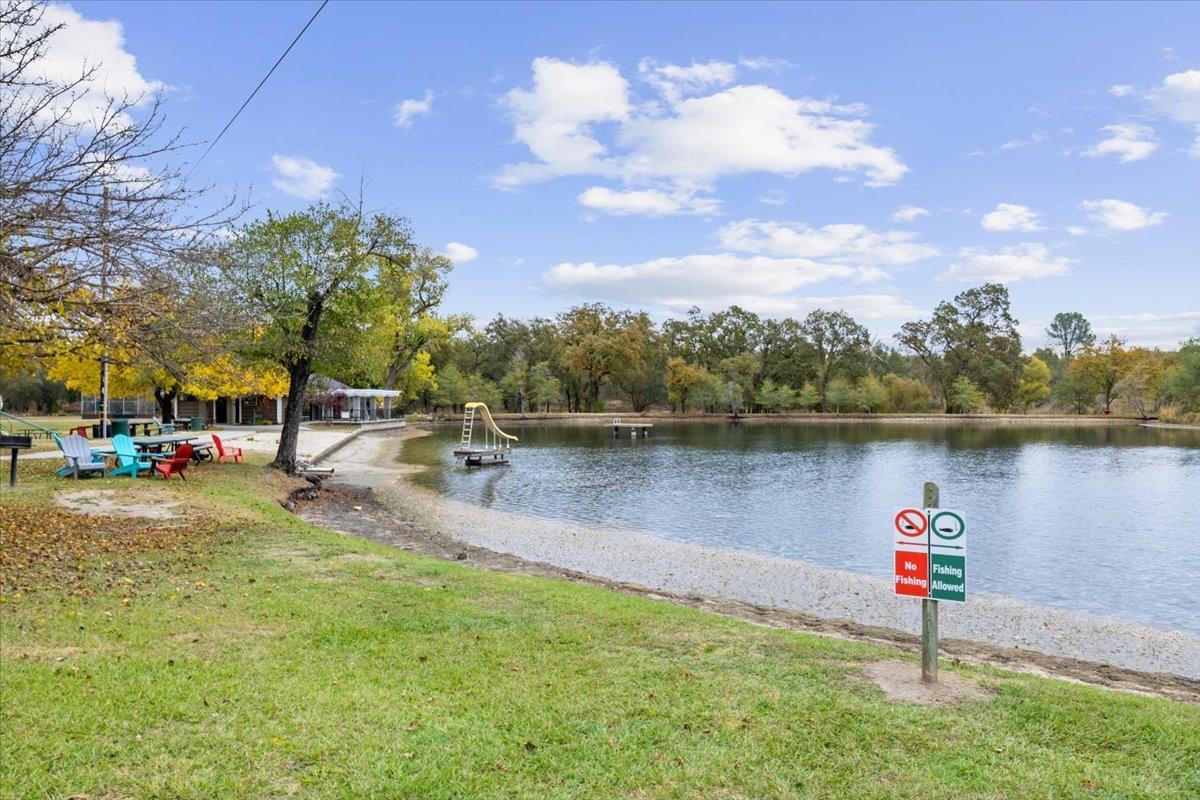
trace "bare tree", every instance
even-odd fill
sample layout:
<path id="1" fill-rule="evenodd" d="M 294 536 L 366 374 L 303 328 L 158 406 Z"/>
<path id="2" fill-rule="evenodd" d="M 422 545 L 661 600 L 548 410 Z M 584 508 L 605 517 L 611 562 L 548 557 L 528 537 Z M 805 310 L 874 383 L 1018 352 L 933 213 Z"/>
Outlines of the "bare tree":
<path id="1" fill-rule="evenodd" d="M 63 82 L 46 76 L 39 68 L 61 26 L 47 24 L 44 5 L 26 0 L 8 0 L 0 5 L 0 348 L 37 356 L 89 342 L 103 341 L 136 322 L 139 335 L 145 336 L 158 325 L 178 325 L 178 315 L 164 315 L 187 272 L 176 269 L 196 256 L 198 246 L 237 217 L 231 201 L 217 202 L 207 210 L 199 210 L 205 190 L 189 188 L 182 170 L 180 136 L 165 134 L 160 98 L 112 97 L 96 104 L 98 65 L 84 67 L 79 75 Z"/>

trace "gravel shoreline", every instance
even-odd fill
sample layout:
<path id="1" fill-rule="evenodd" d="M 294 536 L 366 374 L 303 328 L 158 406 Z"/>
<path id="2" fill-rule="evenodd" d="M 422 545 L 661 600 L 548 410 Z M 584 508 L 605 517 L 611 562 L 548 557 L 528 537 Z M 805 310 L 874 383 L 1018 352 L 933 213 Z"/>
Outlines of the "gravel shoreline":
<path id="1" fill-rule="evenodd" d="M 476 507 L 416 486 L 406 477 L 422 468 L 401 463 L 397 453 L 403 440 L 428 433 L 411 429 L 394 436 L 367 434 L 348 444 L 329 462 L 337 468 L 338 480 L 372 489 L 384 502 L 430 529 L 474 546 L 611 580 L 676 594 L 729 598 L 756 605 L 799 612 L 828 620 L 849 620 L 859 624 L 914 634 L 920 631 L 919 603 L 894 596 L 890 582 L 793 560 L 677 542 L 634 531 L 603 530 Z M 975 594 L 967 604 L 941 604 L 941 636 L 1152 673 L 1165 673 L 1200 681 L 1200 637 L 1028 603 L 1000 595 Z"/>

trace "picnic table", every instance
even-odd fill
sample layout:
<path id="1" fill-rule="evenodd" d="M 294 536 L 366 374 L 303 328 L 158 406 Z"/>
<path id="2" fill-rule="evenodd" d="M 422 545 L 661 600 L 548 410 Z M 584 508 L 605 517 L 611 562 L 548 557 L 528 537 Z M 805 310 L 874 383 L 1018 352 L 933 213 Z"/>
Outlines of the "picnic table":
<path id="1" fill-rule="evenodd" d="M 161 453 L 168 449 L 172 450 L 180 444 L 193 442 L 202 437 L 198 435 L 180 434 L 166 434 L 164 435 L 131 437 L 131 441 L 140 452 L 147 453 Z M 212 459 L 211 445 L 207 444 L 194 445 L 193 459 L 198 462 Z M 93 448 L 93 452 L 105 455 L 116 455 L 115 450 L 110 447 L 105 448 Z"/>

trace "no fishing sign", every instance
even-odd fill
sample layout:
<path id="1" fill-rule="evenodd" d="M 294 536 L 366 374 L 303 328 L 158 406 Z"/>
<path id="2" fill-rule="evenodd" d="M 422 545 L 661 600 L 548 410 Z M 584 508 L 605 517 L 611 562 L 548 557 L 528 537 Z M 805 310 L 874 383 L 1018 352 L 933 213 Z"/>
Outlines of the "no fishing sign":
<path id="1" fill-rule="evenodd" d="M 893 519 L 895 574 L 895 593 L 900 595 L 958 602 L 966 602 L 966 530 L 965 515 L 959 511 L 933 508 L 929 509 L 904 508 L 897 511 Z"/>

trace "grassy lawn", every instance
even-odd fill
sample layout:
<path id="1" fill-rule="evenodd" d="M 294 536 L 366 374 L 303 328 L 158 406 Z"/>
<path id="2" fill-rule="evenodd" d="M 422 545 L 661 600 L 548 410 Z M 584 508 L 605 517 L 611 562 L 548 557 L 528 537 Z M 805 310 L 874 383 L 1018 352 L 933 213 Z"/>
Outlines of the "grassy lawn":
<path id="1" fill-rule="evenodd" d="M 73 483 L 51 479 L 52 463 L 25 462 L 18 490 L 0 494 L 0 612 L 3 616 L 0 704 L 0 796 L 7 798 L 245 797 L 620 798 L 1194 798 L 1200 795 L 1200 707 L 984 668 L 944 667 L 988 687 L 994 697 L 941 709 L 890 701 L 858 672 L 864 662 L 905 657 L 889 649 L 750 625 L 659 602 L 560 581 L 494 573 L 413 555 L 313 528 L 274 503 L 288 483 L 264 471 L 260 460 L 250 465 L 203 465 L 183 484 L 110 479 Z M 176 500 L 188 522 L 80 517 L 52 508 L 54 490 L 119 488 L 154 506 Z"/>

